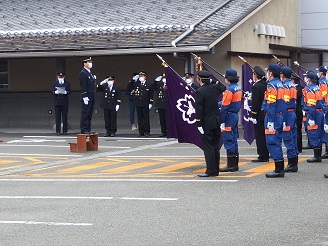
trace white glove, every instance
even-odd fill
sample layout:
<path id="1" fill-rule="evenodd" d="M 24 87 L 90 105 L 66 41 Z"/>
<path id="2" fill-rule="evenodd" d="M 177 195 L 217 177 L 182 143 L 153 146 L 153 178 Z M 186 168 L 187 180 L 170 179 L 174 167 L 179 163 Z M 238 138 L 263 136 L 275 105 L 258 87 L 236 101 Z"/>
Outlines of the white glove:
<path id="1" fill-rule="evenodd" d="M 306 115 L 306 112 L 303 110 L 302 109 L 303 117 L 307 116 Z"/>
<path id="2" fill-rule="evenodd" d="M 57 90 L 53 92 L 55 93 L 53 94 L 59 94 L 58 90 Z"/>
<path id="3" fill-rule="evenodd" d="M 221 123 L 220 128 L 221 130 L 225 130 L 225 123 Z"/>
<path id="4" fill-rule="evenodd" d="M 100 82 L 100 85 L 102 85 L 108 82 L 108 78 L 104 79 L 104 80 Z"/>
<path id="5" fill-rule="evenodd" d="M 283 122 L 283 131 L 286 130 L 286 122 Z"/>
<path id="6" fill-rule="evenodd" d="M 198 131 L 202 134 L 204 134 L 204 131 L 202 127 L 198 127 Z"/>
<path id="7" fill-rule="evenodd" d="M 137 81 L 139 77 L 139 75 L 135 75 L 132 79 L 135 81 Z"/>
<path id="8" fill-rule="evenodd" d="M 83 100 L 85 105 L 88 105 L 88 101 L 90 101 L 88 97 L 84 97 Z"/>
<path id="9" fill-rule="evenodd" d="M 159 76 L 154 80 L 158 82 L 159 81 L 162 79 L 162 76 Z"/>
<path id="10" fill-rule="evenodd" d="M 97 79 L 96 75 L 93 75 L 94 79 L 96 80 Z"/>
<path id="11" fill-rule="evenodd" d="M 255 126 L 257 124 L 257 120 L 254 118 L 250 118 L 250 120 Z"/>
<path id="12" fill-rule="evenodd" d="M 149 104 L 149 111 L 152 107 L 152 104 Z"/>
<path id="13" fill-rule="evenodd" d="M 314 120 L 310 120 L 309 118 L 308 123 L 310 126 L 314 126 L 315 125 L 315 121 Z"/>
<path id="14" fill-rule="evenodd" d="M 119 109 L 120 105 L 116 105 L 116 113 Z"/>
<path id="15" fill-rule="evenodd" d="M 327 134 L 328 132 L 328 125 L 326 124 L 324 124 L 324 130 Z"/>
<path id="16" fill-rule="evenodd" d="M 267 123 L 267 127 L 269 131 L 269 132 L 273 132 L 274 130 L 274 122 L 269 122 Z"/>

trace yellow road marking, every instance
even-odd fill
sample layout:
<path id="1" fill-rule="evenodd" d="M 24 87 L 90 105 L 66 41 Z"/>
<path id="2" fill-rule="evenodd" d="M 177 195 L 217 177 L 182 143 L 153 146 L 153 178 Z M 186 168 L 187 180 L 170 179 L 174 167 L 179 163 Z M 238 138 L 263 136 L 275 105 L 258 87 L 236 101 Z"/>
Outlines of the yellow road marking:
<path id="1" fill-rule="evenodd" d="M 20 161 L 3 160 L 1 162 L 0 160 L 0 165 L 2 165 L 14 163 L 16 162 L 16 163 Z"/>
<path id="2" fill-rule="evenodd" d="M 106 162 L 100 162 L 86 165 L 78 166 L 70 168 L 58 170 L 57 173 L 71 173 L 84 171 L 93 169 L 98 168 L 109 166 L 120 163 L 125 162 L 127 161 L 123 161 L 117 160 L 118 161 Z"/>
<path id="3" fill-rule="evenodd" d="M 270 163 L 265 165 L 259 166 L 258 167 L 246 170 L 243 171 L 245 172 L 258 173 L 260 174 L 265 172 L 272 171 L 274 168 L 274 162 Z"/>
<path id="4" fill-rule="evenodd" d="M 160 164 L 163 162 L 141 162 L 139 163 L 133 164 L 125 166 L 114 168 L 106 170 L 100 171 L 103 173 L 116 173 L 129 171 L 133 170 L 147 167 Z"/>
<path id="5" fill-rule="evenodd" d="M 204 163 L 202 162 L 182 162 L 180 163 L 168 166 L 155 169 L 149 171 L 147 172 L 158 173 L 163 173 L 170 172 L 182 169 L 189 167 L 196 166 Z"/>

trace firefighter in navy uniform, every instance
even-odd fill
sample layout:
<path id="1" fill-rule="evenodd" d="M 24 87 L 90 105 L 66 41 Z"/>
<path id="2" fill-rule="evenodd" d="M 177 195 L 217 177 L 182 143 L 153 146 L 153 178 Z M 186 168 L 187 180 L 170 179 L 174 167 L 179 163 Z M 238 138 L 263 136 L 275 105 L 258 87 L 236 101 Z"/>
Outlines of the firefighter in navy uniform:
<path id="1" fill-rule="evenodd" d="M 83 69 L 80 73 L 79 77 L 81 92 L 81 99 L 82 107 L 81 114 L 80 127 L 81 133 L 85 133 L 87 134 L 91 132 L 91 123 L 93 112 L 95 101 L 96 83 L 95 85 L 96 76 L 92 74 L 91 69 L 93 64 L 92 61 L 91 57 L 87 57 L 82 60 L 83 65 Z"/>
<path id="2" fill-rule="evenodd" d="M 155 107 L 159 108 L 158 109 L 160 123 L 161 129 L 161 135 L 158 136 L 161 137 L 166 137 L 167 135 L 167 129 L 166 110 L 167 106 L 166 87 L 166 80 L 165 73 L 163 73 L 155 79 L 154 84 L 154 89 L 156 97 L 155 103 Z"/>
<path id="3" fill-rule="evenodd" d="M 252 88 L 252 121 L 254 125 L 254 130 L 257 150 L 258 158 L 251 161 L 254 162 L 269 162 L 269 153 L 266 144 L 265 136 L 264 119 L 264 113 L 261 109 L 264 98 L 264 94 L 267 88 L 267 85 L 264 71 L 260 66 L 255 66 L 253 70 L 253 81 L 255 82 Z"/>
<path id="4" fill-rule="evenodd" d="M 283 118 L 283 114 L 286 109 L 284 98 L 284 87 L 280 79 L 280 66 L 275 63 L 271 63 L 267 69 L 267 77 L 268 79 L 267 88 L 262 106 L 262 109 L 265 113 L 265 119 L 264 123 L 266 140 L 267 147 L 271 157 L 275 163 L 275 170 L 272 172 L 266 174 L 266 177 L 273 178 L 284 177 L 284 161 L 282 147 Z"/>
<path id="5" fill-rule="evenodd" d="M 152 83 L 148 82 L 146 79 L 147 74 L 143 71 L 138 72 L 139 77 L 135 84 L 134 85 L 134 99 L 136 107 L 138 122 L 138 124 L 139 136 L 143 136 L 148 137 L 150 134 L 150 125 L 149 112 L 152 107 L 153 103 L 153 88 Z"/>
<path id="6" fill-rule="evenodd" d="M 322 152 L 323 121 L 324 116 L 323 109 L 323 102 L 322 93 L 318 85 L 317 76 L 314 72 L 310 71 L 305 75 L 305 81 L 307 84 L 305 93 L 304 98 L 304 109 L 306 113 L 306 119 L 308 135 L 310 143 L 314 150 L 314 156 L 306 161 L 310 163 L 317 162 L 321 162 L 322 160 L 321 156 Z"/>
<path id="7" fill-rule="evenodd" d="M 196 90 L 195 97 L 195 101 L 196 121 L 201 137 L 206 164 L 206 173 L 197 175 L 200 177 L 218 176 L 219 172 L 219 164 L 220 156 L 219 149 L 220 127 L 221 121 L 220 112 L 218 107 L 218 103 L 219 97 L 225 90 L 225 86 L 220 83 L 215 84 L 211 84 L 210 81 L 211 74 L 207 71 L 203 70 L 198 73 L 200 87 Z"/>
<path id="8" fill-rule="evenodd" d="M 184 76 L 185 81 L 187 84 L 189 86 L 195 90 L 199 89 L 198 88 L 198 87 L 194 82 L 194 74 L 190 73 L 185 73 Z"/>
<path id="9" fill-rule="evenodd" d="M 55 115 L 56 121 L 56 134 L 60 136 L 61 128 L 61 121 L 63 124 L 63 134 L 66 135 L 68 130 L 68 107 L 69 103 L 68 96 L 71 92 L 71 88 L 70 84 L 65 78 L 65 73 L 61 72 L 58 72 L 56 81 L 53 84 L 52 88 L 52 92 L 54 96 Z"/>
<path id="10" fill-rule="evenodd" d="M 102 90 L 103 96 L 100 105 L 104 110 L 104 117 L 106 133 L 103 137 L 114 137 L 117 131 L 117 112 L 119 109 L 121 101 L 121 96 L 119 87 L 115 84 L 115 76 L 108 76 L 106 79 L 101 82 L 98 88 L 101 92 Z"/>

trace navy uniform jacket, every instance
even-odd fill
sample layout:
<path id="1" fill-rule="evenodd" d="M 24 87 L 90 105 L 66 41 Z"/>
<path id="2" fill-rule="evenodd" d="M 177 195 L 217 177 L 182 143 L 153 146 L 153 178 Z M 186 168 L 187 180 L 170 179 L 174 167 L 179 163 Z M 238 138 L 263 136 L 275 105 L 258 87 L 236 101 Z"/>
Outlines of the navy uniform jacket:
<path id="1" fill-rule="evenodd" d="M 152 84 L 147 81 L 145 81 L 145 85 L 143 87 L 140 81 L 138 80 L 134 85 L 135 92 L 134 93 L 134 98 L 135 106 L 138 107 L 147 107 L 150 105 L 148 104 L 153 104 L 153 88 Z"/>
<path id="2" fill-rule="evenodd" d="M 90 101 L 94 101 L 95 99 L 95 93 L 96 89 L 95 80 L 94 76 L 85 69 L 83 69 L 80 73 L 79 77 L 81 90 L 81 101 L 82 101 L 84 97 L 88 97 Z"/>
<path id="3" fill-rule="evenodd" d="M 154 89 L 156 97 L 155 103 L 155 107 L 162 109 L 166 109 L 167 108 L 167 104 L 166 89 L 164 87 L 164 82 L 162 81 L 155 81 L 154 84 Z"/>
<path id="4" fill-rule="evenodd" d="M 54 105 L 57 106 L 61 106 L 68 105 L 68 95 L 71 93 L 71 89 L 70 84 L 65 78 L 64 80 L 64 84 L 61 85 L 58 80 L 57 78 L 56 80 L 53 84 L 52 91 L 53 96 L 54 94 Z M 55 94 L 56 88 L 57 87 L 65 88 L 65 89 L 67 92 L 67 94 Z"/>
<path id="5" fill-rule="evenodd" d="M 224 92 L 226 88 L 223 84 L 219 83 L 215 84 L 204 84 L 196 90 L 196 101 L 195 106 L 197 127 L 203 127 L 204 130 L 209 130 L 218 128 L 221 123 L 221 119 L 220 112 L 218 106 L 219 96 Z"/>
<path id="6" fill-rule="evenodd" d="M 104 84 L 98 87 L 99 90 L 102 91 L 103 95 L 100 105 L 100 107 L 101 107 L 105 109 L 115 109 L 116 105 L 120 105 L 121 101 L 121 96 L 119 88 L 117 85 L 113 84 L 111 92 L 110 90 L 107 83 Z"/>
<path id="7" fill-rule="evenodd" d="M 252 118 L 256 119 L 258 121 L 264 121 L 264 116 L 265 116 L 263 111 L 261 111 L 262 103 L 264 99 L 264 95 L 267 89 L 267 82 L 266 82 L 263 80 L 259 80 L 253 85 L 252 90 Z"/>
<path id="8" fill-rule="evenodd" d="M 192 83 L 191 86 L 194 90 L 197 90 L 199 87 L 194 83 Z"/>
<path id="9" fill-rule="evenodd" d="M 131 93 L 134 89 L 134 85 L 135 81 L 133 80 L 134 79 L 130 80 L 127 86 L 126 91 L 126 95 L 129 95 L 129 101 L 133 101 L 134 99 L 134 95 Z"/>

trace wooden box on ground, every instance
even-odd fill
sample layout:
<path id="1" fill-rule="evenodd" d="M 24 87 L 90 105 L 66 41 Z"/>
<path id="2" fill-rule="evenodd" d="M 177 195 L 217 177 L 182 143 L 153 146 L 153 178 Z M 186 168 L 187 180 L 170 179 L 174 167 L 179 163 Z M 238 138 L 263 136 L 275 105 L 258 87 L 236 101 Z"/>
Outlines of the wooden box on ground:
<path id="1" fill-rule="evenodd" d="M 89 134 L 77 134 L 77 143 L 69 143 L 70 145 L 70 151 L 73 152 L 79 152 L 94 151 L 98 151 L 98 133 L 91 133 Z"/>

